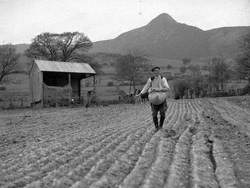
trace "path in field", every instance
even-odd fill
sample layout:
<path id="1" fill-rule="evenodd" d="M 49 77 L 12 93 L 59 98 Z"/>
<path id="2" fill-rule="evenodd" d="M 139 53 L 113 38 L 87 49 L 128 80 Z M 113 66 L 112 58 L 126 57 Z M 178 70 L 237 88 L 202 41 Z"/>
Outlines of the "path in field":
<path id="1" fill-rule="evenodd" d="M 152 124 L 150 107 L 146 104 L 136 105 L 120 105 L 100 108 L 80 109 L 49 109 L 1 114 L 2 119 L 0 153 L 0 187 L 56 187 L 61 188 L 65 187 L 78 188 L 86 187 L 97 188 L 118 187 L 147 188 L 212 187 L 210 188 L 249 187 L 250 167 L 249 126 L 247 126 L 250 120 L 249 111 L 245 110 L 222 99 L 188 100 L 170 101 L 163 130 L 156 132 Z M 234 116 L 236 110 L 240 115 Z"/>
<path id="2" fill-rule="evenodd" d="M 210 102 L 215 110 L 220 113 L 212 114 L 214 111 L 210 113 L 214 118 L 210 120 L 211 124 L 215 124 L 213 132 L 216 142 L 221 144 L 221 148 L 225 151 L 226 156 L 221 156 L 228 159 L 228 161 L 222 159 L 222 161 L 218 164 L 226 166 L 221 168 L 225 170 L 217 173 L 224 174 L 226 182 L 230 177 L 235 176 L 235 180 L 237 181 L 238 187 L 242 188 L 246 188 L 250 187 L 250 125 L 250 111 L 235 105 L 225 100 L 219 99 L 211 99 Z M 226 169 L 227 167 L 231 173 L 231 174 L 226 173 Z"/>

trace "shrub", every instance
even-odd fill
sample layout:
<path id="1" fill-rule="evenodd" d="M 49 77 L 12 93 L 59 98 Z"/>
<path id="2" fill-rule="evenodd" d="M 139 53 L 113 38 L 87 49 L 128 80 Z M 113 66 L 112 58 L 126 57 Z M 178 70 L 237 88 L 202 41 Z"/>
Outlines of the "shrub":
<path id="1" fill-rule="evenodd" d="M 114 86 L 114 83 L 111 81 L 110 80 L 107 84 L 107 86 Z"/>
<path id="2" fill-rule="evenodd" d="M 174 98 L 176 99 L 180 99 L 184 97 L 185 96 L 185 92 L 188 88 L 188 82 L 187 84 L 186 80 L 175 80 L 173 87 L 174 85 Z"/>
<path id="3" fill-rule="evenodd" d="M 250 94 L 250 84 L 249 84 L 243 88 L 241 92 L 241 96 L 242 95 Z"/>
<path id="4" fill-rule="evenodd" d="M 6 91 L 6 87 L 4 86 L 0 86 L 0 90 L 4 91 L 5 89 Z"/>

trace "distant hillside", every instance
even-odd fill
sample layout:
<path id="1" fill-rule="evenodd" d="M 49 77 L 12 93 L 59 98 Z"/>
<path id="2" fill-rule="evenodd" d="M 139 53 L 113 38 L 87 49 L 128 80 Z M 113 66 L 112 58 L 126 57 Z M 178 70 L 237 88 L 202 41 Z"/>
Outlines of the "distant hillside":
<path id="1" fill-rule="evenodd" d="M 16 52 L 19 53 L 24 53 L 26 49 L 30 48 L 29 47 L 29 44 L 17 44 L 15 45 L 16 49 Z"/>
<path id="2" fill-rule="evenodd" d="M 222 55 L 231 57 L 237 55 L 237 54 L 239 50 L 239 42 L 242 37 L 247 33 L 250 32 L 250 27 L 222 27 L 224 28 L 219 28 L 206 31 L 206 33 L 208 37 L 209 48 L 210 54 L 215 55 Z"/>
<path id="3" fill-rule="evenodd" d="M 180 60 L 185 57 L 192 58 L 192 60 L 205 59 L 215 56 L 222 55 L 228 58 L 233 58 L 239 51 L 239 39 L 248 32 L 250 32 L 250 26 L 240 27 L 224 27 L 205 31 L 195 27 L 181 23 L 179 23 L 169 15 L 164 13 L 158 16 L 146 25 L 142 27 L 126 32 L 111 40 L 99 41 L 94 43 L 93 47 L 89 52 L 94 56 L 96 55 L 96 60 L 102 64 L 109 61 L 113 62 L 115 55 L 113 54 L 125 54 L 132 51 L 148 56 L 153 64 L 161 64 L 165 61 L 168 62 L 164 64 L 173 64 L 168 60 Z M 29 46 L 29 44 L 17 44 L 16 47 L 18 53 L 23 53 Z"/>
<path id="4" fill-rule="evenodd" d="M 220 28 L 204 31 L 199 28 L 176 22 L 172 17 L 167 14 L 161 14 L 145 26 L 132 30 L 122 34 L 115 39 L 103 41 L 95 42 L 91 52 L 119 53 L 124 54 L 130 51 L 135 51 L 155 57 L 173 59 L 180 59 L 184 57 L 197 58 L 214 56 L 218 55 L 231 56 L 237 53 L 238 49 L 238 42 L 239 38 L 248 32 L 250 32 L 250 27 L 238 27 Z"/>

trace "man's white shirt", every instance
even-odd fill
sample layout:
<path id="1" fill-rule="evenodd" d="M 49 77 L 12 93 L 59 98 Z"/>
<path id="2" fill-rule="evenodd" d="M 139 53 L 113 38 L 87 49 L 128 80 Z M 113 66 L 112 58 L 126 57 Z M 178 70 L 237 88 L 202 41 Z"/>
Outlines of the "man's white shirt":
<path id="1" fill-rule="evenodd" d="M 157 76 L 159 77 L 155 77 L 152 81 L 150 77 L 147 81 L 147 82 L 143 88 L 141 92 L 141 94 L 143 94 L 147 92 L 148 90 L 152 88 L 153 89 L 161 89 L 165 88 L 170 89 L 169 85 L 166 78 L 165 77 Z"/>

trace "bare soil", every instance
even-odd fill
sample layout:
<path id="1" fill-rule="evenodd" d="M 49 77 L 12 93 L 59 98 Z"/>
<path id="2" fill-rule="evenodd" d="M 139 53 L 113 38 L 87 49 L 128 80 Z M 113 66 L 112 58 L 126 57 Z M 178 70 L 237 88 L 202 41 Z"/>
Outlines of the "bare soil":
<path id="1" fill-rule="evenodd" d="M 124 105 L 114 105 L 103 107 L 87 108 L 51 108 L 36 110 L 28 109 L 24 110 L 0 111 L 0 187 L 6 188 L 23 187 L 31 188 L 48 187 L 62 188 L 66 187 L 77 188 L 87 187 L 96 188 L 127 188 L 186 188 L 190 187 L 203 188 L 250 188 L 250 108 L 242 102 L 246 98 L 217 98 L 215 99 L 204 99 L 169 101 L 164 128 L 156 132 L 152 123 L 150 107 L 148 104 Z"/>

